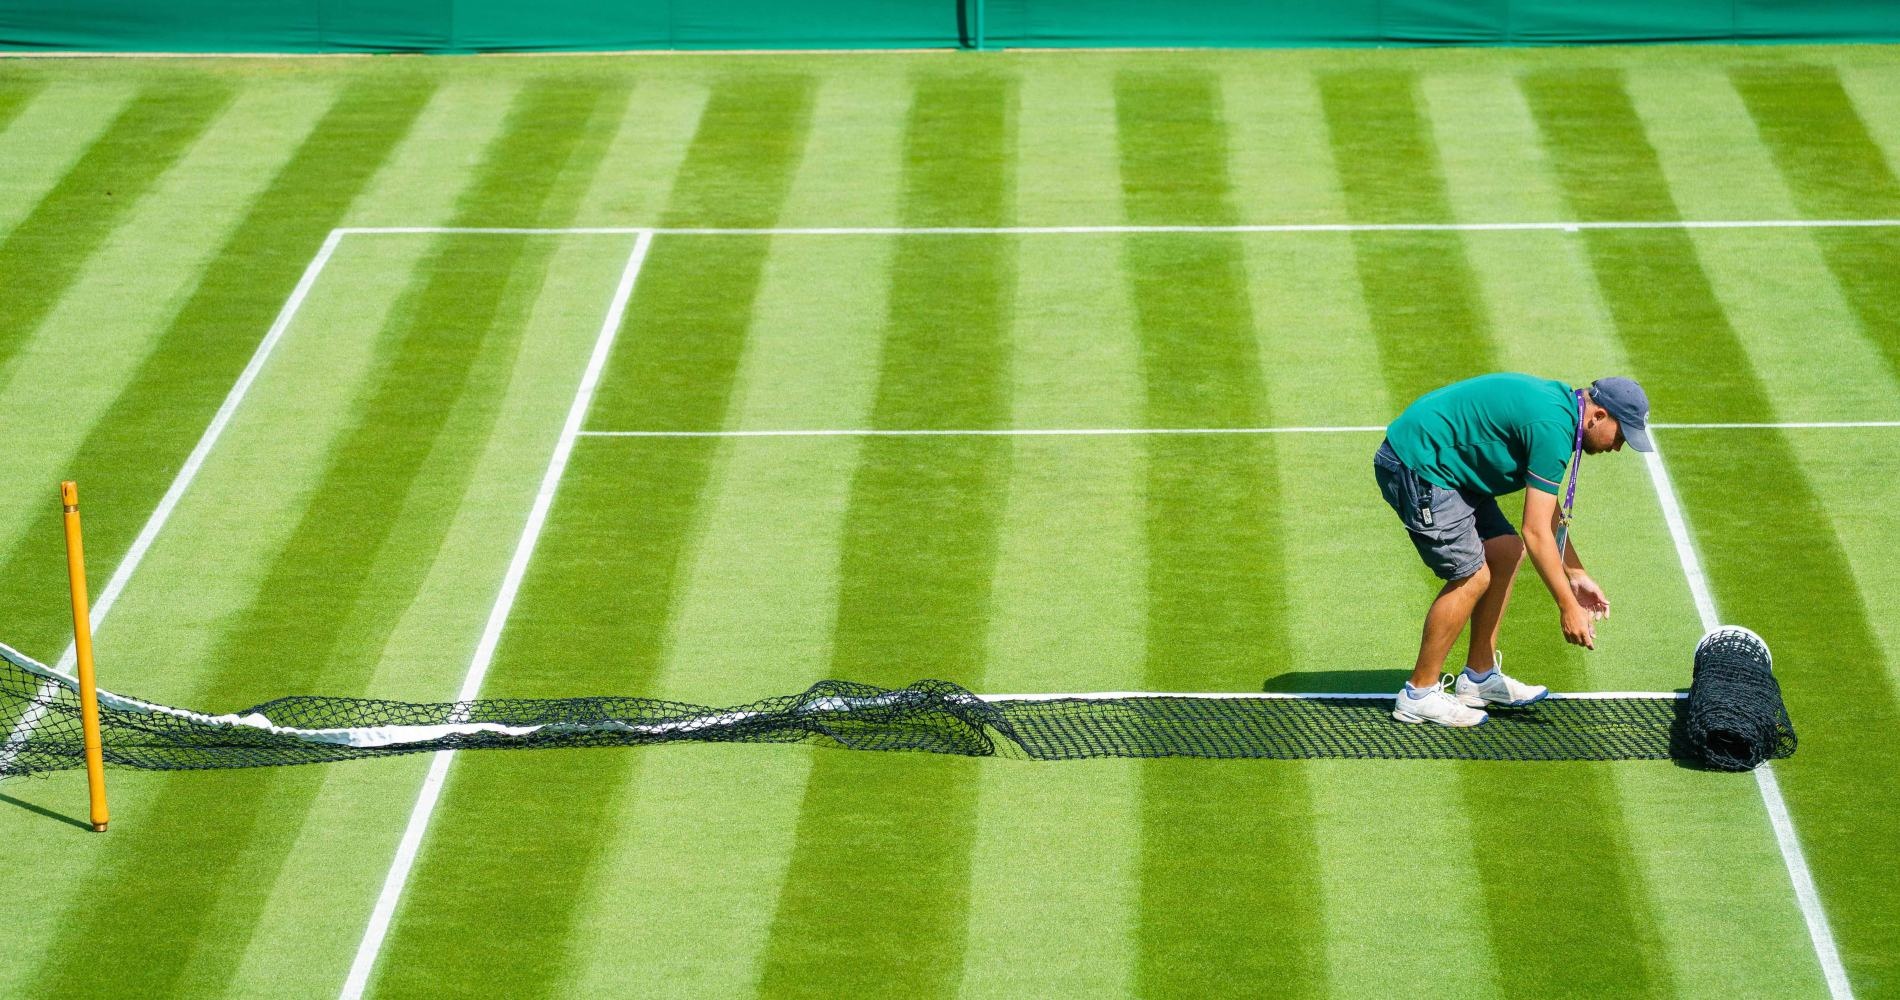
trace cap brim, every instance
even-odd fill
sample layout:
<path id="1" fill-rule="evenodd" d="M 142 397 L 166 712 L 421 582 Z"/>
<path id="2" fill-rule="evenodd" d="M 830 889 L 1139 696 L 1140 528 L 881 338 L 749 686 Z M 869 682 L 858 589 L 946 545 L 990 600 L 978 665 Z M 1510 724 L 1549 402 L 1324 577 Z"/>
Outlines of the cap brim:
<path id="1" fill-rule="evenodd" d="M 1621 430 L 1627 444 L 1637 451 L 1646 453 L 1654 451 L 1654 447 L 1648 431 L 1646 427 L 1634 426 L 1626 423 L 1621 425 Z"/>

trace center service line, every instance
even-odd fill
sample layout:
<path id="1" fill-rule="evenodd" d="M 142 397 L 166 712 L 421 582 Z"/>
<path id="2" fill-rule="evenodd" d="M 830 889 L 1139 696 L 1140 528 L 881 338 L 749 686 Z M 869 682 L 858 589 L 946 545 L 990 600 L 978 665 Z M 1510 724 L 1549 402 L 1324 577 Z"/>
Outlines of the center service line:
<path id="1" fill-rule="evenodd" d="M 477 698 L 572 452 L 653 237 L 651 230 L 640 231 L 624 268 L 532 506 L 456 699 L 463 702 Z M 453 756 L 452 749 L 435 753 L 345 982 L 339 1000 L 358 1000 L 362 997 L 425 834 Z"/>
<path id="2" fill-rule="evenodd" d="M 1852 990 L 1791 818 L 1770 764 L 1765 762 L 1753 771 L 1804 920 L 1832 1000 L 1853 1000 Z M 1687 529 L 1686 520 L 1675 493 L 1658 445 L 1656 450 L 1643 455 L 1705 633 L 1721 625 L 1707 579 Z"/>

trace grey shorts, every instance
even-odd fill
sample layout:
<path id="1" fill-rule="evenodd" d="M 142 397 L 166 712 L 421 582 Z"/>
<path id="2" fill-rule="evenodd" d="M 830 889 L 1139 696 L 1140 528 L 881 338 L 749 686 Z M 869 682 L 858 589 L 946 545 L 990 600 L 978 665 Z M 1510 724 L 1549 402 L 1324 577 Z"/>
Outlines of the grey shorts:
<path id="1" fill-rule="evenodd" d="M 1441 580 L 1458 580 L 1474 575 L 1485 562 L 1484 542 L 1492 538 L 1517 534 L 1516 529 L 1500 509 L 1495 497 L 1487 494 L 1439 487 L 1423 479 L 1403 464 L 1387 442 L 1383 442 L 1374 457 L 1375 478 L 1386 501 L 1399 516 L 1422 560 Z"/>

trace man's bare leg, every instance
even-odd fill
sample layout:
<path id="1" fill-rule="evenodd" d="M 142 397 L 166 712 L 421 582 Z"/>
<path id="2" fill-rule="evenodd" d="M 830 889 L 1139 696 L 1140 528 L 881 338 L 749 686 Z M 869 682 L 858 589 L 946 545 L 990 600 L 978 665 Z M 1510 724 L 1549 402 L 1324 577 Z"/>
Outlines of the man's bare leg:
<path id="1" fill-rule="evenodd" d="M 1487 563 L 1471 576 L 1446 583 L 1431 606 L 1425 621 L 1420 650 L 1410 681 L 1414 689 L 1421 690 L 1437 684 L 1446 658 L 1452 646 L 1472 616 L 1474 608 L 1490 586 L 1491 573 Z"/>
<path id="2" fill-rule="evenodd" d="M 1471 633 L 1466 662 L 1467 667 L 1478 674 L 1492 669 L 1502 619 L 1509 601 L 1516 572 L 1525 554 L 1525 546 L 1517 535 L 1503 535 L 1485 540 L 1485 556 L 1491 579 L 1490 584 L 1476 603 L 1471 616 Z"/>

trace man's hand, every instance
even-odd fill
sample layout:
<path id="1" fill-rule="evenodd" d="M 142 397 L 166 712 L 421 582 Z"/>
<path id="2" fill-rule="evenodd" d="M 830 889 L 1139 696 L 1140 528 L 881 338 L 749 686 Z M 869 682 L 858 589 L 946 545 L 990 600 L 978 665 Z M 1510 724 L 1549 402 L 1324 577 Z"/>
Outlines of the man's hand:
<path id="1" fill-rule="evenodd" d="M 1567 642 L 1594 650 L 1593 611 L 1587 610 L 1574 583 L 1569 579 L 1563 553 L 1558 549 L 1555 539 L 1557 500 L 1555 494 L 1532 488 L 1527 490 L 1522 534 L 1528 555 L 1559 608 L 1561 625 Z M 1603 597 L 1592 582 L 1590 588 L 1600 602 Z"/>
<path id="2" fill-rule="evenodd" d="M 1585 610 L 1581 605 L 1573 603 L 1563 608 L 1561 612 L 1561 626 L 1567 643 L 1594 650 L 1594 627 L 1591 613 Z"/>
<path id="3" fill-rule="evenodd" d="M 1573 593 L 1581 607 L 1595 619 L 1607 618 L 1610 610 L 1609 601 L 1599 586 L 1587 574 L 1580 571 L 1573 571 L 1568 578 Z"/>

